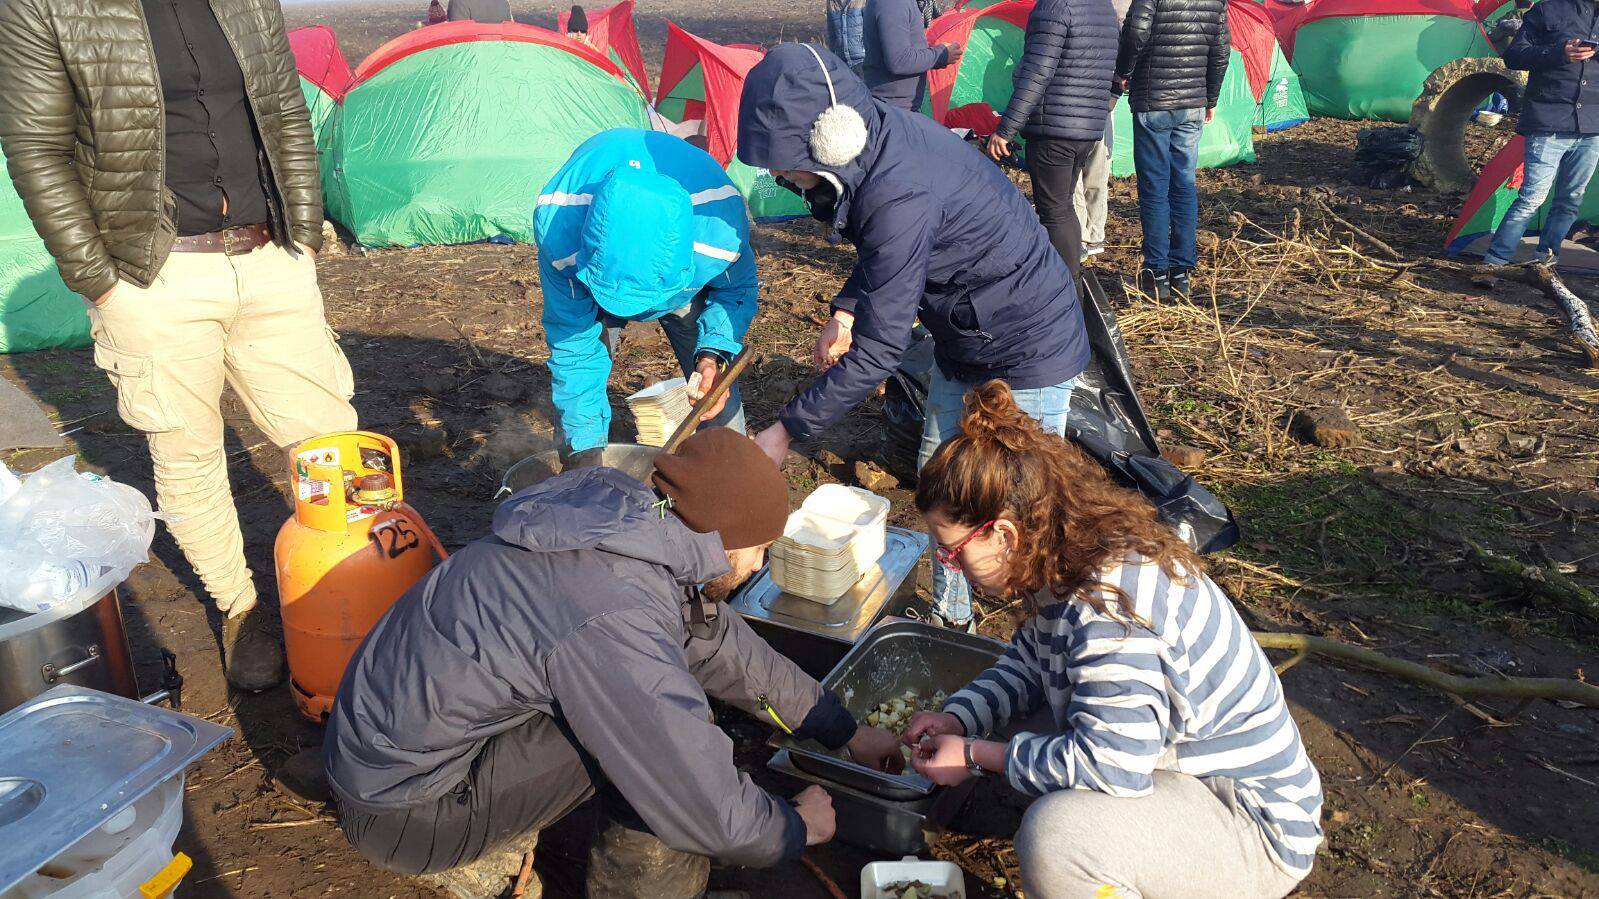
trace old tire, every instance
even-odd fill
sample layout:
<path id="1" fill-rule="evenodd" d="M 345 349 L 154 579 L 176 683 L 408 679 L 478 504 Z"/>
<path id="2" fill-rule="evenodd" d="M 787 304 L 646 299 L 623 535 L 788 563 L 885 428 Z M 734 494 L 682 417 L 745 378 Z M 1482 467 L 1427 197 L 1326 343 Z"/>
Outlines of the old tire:
<path id="1" fill-rule="evenodd" d="M 1466 154 L 1464 144 L 1465 130 L 1474 111 L 1492 94 L 1500 93 L 1508 99 L 1513 109 L 1517 109 L 1526 83 L 1525 73 L 1508 70 L 1499 58 L 1466 58 L 1452 61 L 1436 69 L 1427 79 L 1420 95 L 1413 105 L 1409 124 L 1423 136 L 1423 151 L 1412 167 L 1412 175 L 1418 181 L 1440 191 L 1469 191 L 1476 183 L 1478 175 Z"/>

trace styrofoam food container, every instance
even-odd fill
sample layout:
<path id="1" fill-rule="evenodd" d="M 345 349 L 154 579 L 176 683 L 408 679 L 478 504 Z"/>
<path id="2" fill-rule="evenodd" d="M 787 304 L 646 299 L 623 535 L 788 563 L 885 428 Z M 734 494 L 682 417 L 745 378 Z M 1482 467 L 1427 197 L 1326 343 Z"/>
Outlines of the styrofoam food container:
<path id="1" fill-rule="evenodd" d="M 922 861 L 913 856 L 905 856 L 902 860 L 873 862 L 863 868 L 861 874 L 861 899 L 888 899 L 892 895 L 885 891 L 890 885 L 910 881 L 921 881 L 937 891 L 938 895 L 958 899 L 966 898 L 964 875 L 958 865 L 945 861 Z"/>
<path id="2" fill-rule="evenodd" d="M 639 401 L 657 403 L 669 400 L 668 394 L 675 390 L 686 388 L 686 380 L 680 376 L 652 384 L 627 397 L 627 403 L 632 404 Z"/>
<path id="3" fill-rule="evenodd" d="M 886 549 L 886 521 L 891 505 L 888 500 L 864 489 L 835 484 L 826 484 L 817 488 L 801 505 L 801 510 L 830 518 L 854 526 L 858 533 L 851 547 L 859 570 L 864 573 L 877 563 Z"/>
<path id="4" fill-rule="evenodd" d="M 771 560 L 770 571 L 773 582 L 786 593 L 825 605 L 830 605 L 836 602 L 852 588 L 860 578 L 852 567 L 842 570 L 835 576 L 816 576 L 801 568 L 787 565 L 782 558 L 774 556 Z"/>
<path id="5" fill-rule="evenodd" d="M 183 821 L 184 774 L 177 774 L 68 849 L 6 892 L 6 899 L 139 899 L 141 886 L 163 871 L 174 859 L 173 845 Z"/>

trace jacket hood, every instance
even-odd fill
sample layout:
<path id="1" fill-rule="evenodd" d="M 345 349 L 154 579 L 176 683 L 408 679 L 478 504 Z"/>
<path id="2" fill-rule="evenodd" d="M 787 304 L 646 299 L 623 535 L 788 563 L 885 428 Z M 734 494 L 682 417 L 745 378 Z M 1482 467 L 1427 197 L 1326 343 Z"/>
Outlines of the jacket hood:
<path id="1" fill-rule="evenodd" d="M 882 117 L 864 82 L 831 52 L 819 46 L 790 43 L 774 47 L 747 75 L 741 96 L 738 131 L 738 157 L 746 164 L 760 168 L 834 174 L 851 189 L 857 187 L 863 175 L 865 162 L 874 154 Z M 864 120 L 868 133 L 866 149 L 854 161 L 842 166 L 826 166 L 811 156 L 810 137 L 815 121 L 832 103 L 828 87 L 829 78 L 839 103 L 853 108 Z M 826 68 L 826 76 L 816 60 L 819 55 Z"/>
<path id="2" fill-rule="evenodd" d="M 694 533 L 675 516 L 657 504 L 658 498 L 651 488 L 615 469 L 587 467 L 562 474 L 512 495 L 497 508 L 491 525 L 495 537 L 531 552 L 563 552 L 590 548 L 664 567 L 683 587 L 705 583 L 730 570 L 719 535 Z"/>
<path id="3" fill-rule="evenodd" d="M 612 315 L 628 318 L 662 313 L 682 305 L 680 295 L 691 286 L 694 276 L 693 245 L 695 230 L 691 195 L 673 178 L 624 165 L 608 176 L 595 192 L 583 226 L 575 276 L 588 287 L 597 305 Z"/>

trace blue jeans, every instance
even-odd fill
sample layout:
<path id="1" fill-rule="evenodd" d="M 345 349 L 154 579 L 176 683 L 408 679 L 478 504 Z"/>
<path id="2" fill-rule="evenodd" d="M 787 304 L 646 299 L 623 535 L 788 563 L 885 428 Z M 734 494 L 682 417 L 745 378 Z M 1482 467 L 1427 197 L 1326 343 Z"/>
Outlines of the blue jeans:
<path id="1" fill-rule="evenodd" d="M 947 379 L 935 364 L 932 369 L 926 406 L 926 414 L 918 457 L 918 470 L 925 466 L 941 444 L 958 433 L 965 392 L 980 385 Z M 1074 378 L 1058 385 L 1028 390 L 1013 390 L 1013 397 L 1022 410 L 1039 421 L 1045 430 L 1060 435 L 1065 435 L 1070 398 L 1076 382 Z M 947 569 L 935 556 L 932 562 L 934 611 L 952 623 L 964 623 L 972 618 L 970 587 L 961 573 Z"/>
<path id="2" fill-rule="evenodd" d="M 1204 109 L 1187 109 L 1134 113 L 1134 157 L 1143 240 L 1143 266 L 1153 271 L 1190 270 L 1197 266 L 1197 194 L 1196 185 L 1197 153 L 1204 121 Z"/>
<path id="3" fill-rule="evenodd" d="M 1503 265 L 1514 259 L 1527 227 L 1547 198 L 1550 206 L 1536 247 L 1539 256 L 1558 255 L 1563 242 L 1577 218 L 1585 192 L 1599 162 L 1599 135 L 1583 135 L 1575 133 L 1544 133 L 1525 136 L 1524 184 L 1496 230 L 1483 262 L 1490 265 Z"/>
<path id="4" fill-rule="evenodd" d="M 689 305 L 669 313 L 657 319 L 686 378 L 691 377 L 695 368 L 698 339 L 697 323 L 705 307 L 704 293 L 697 295 Z M 739 386 L 736 382 L 730 389 L 724 410 L 702 426 L 725 426 L 744 434 L 747 430 Z M 627 320 L 610 315 L 601 311 L 601 322 L 604 328 L 602 339 L 609 354 L 615 359 L 620 344 L 621 336 Z"/>

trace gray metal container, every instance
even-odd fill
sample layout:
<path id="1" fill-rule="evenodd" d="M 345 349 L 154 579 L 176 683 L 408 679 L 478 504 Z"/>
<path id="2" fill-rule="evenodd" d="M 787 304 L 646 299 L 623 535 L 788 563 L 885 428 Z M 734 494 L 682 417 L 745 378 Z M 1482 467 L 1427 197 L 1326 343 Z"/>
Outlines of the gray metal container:
<path id="1" fill-rule="evenodd" d="M 137 700 L 139 694 L 116 589 L 112 590 L 75 613 L 58 616 L 47 613 L 27 613 L 0 608 L 0 712 L 6 711 L 58 685 L 67 684 L 85 687 Z"/>
<path id="2" fill-rule="evenodd" d="M 534 454 L 511 466 L 502 477 L 501 495 L 514 493 L 568 470 L 591 467 L 610 467 L 615 468 L 642 482 L 648 483 L 659 447 L 634 444 L 607 444 L 563 458 L 559 451 L 551 450 Z"/>
<path id="3" fill-rule="evenodd" d="M 927 848 L 929 836 L 939 833 L 963 806 L 976 786 L 976 779 L 970 779 L 956 787 L 935 789 L 929 796 L 904 801 L 887 799 L 850 786 L 846 786 L 795 766 L 791 754 L 781 749 L 768 762 L 768 768 L 806 784 L 817 784 L 827 790 L 832 800 L 836 824 L 835 837 L 840 840 L 894 858 L 922 853 Z"/>

